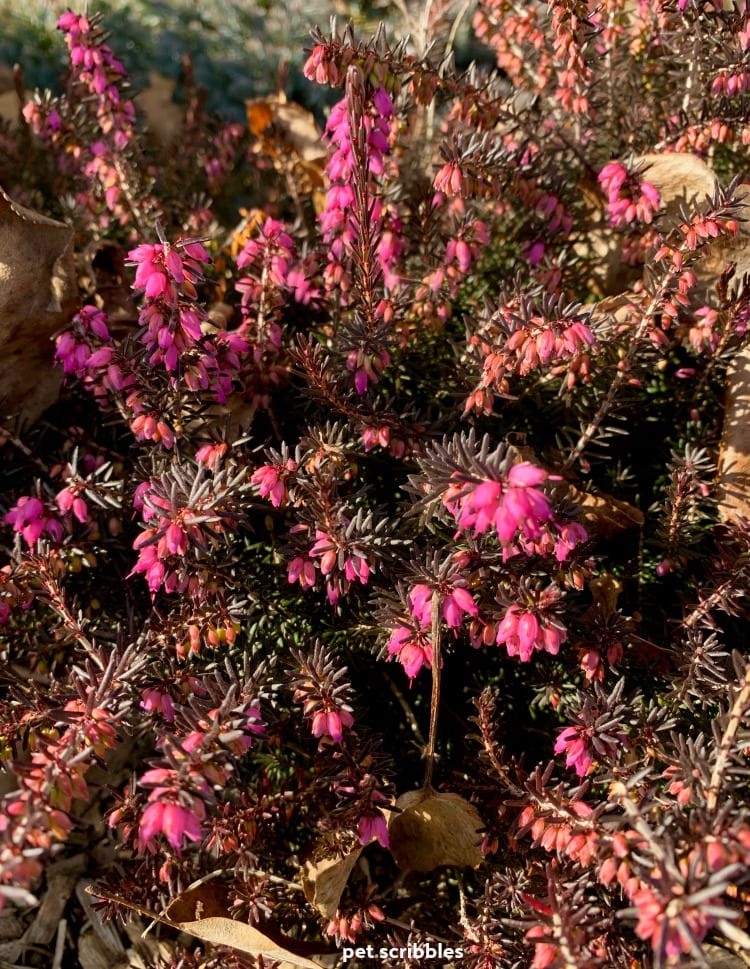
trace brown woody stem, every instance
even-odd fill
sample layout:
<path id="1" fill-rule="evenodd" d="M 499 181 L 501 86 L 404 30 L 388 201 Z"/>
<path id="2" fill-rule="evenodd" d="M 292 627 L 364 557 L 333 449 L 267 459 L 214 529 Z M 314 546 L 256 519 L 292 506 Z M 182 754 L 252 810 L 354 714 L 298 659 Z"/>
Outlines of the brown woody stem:
<path id="1" fill-rule="evenodd" d="M 428 742 L 425 751 L 425 774 L 423 788 L 427 789 L 431 787 L 435 758 L 440 690 L 441 664 L 440 611 L 440 598 L 436 591 L 432 597 L 431 624 L 431 634 L 433 651 L 432 664 L 432 686 Z"/>

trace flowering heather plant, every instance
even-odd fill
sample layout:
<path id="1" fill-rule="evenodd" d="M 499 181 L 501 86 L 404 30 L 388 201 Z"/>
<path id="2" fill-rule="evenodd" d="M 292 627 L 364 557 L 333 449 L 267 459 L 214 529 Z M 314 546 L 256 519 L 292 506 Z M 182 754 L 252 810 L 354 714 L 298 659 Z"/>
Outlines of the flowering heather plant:
<path id="1" fill-rule="evenodd" d="M 23 430 L 4 401 L 0 647 L 4 670 L 0 709 L 0 902 L 29 922 L 59 859 L 82 855 L 85 874 L 117 913 L 126 905 L 167 919 L 152 966 L 247 966 L 279 948 L 206 948 L 173 931 L 193 888 L 216 914 L 293 945 L 403 947 L 435 939 L 462 950 L 467 969 L 614 969 L 715 965 L 717 946 L 747 956 L 750 853 L 748 591 L 750 587 L 750 478 L 739 441 L 749 308 L 746 145 L 750 142 L 750 15 L 744 3 L 477 2 L 471 29 L 495 67 L 456 69 L 459 4 L 433 4 L 415 43 L 315 29 L 304 73 L 332 105 L 322 127 L 280 98 L 264 131 L 213 122 L 190 90 L 178 152 L 144 135 L 121 62 L 97 19 L 68 12 L 58 22 L 71 56 L 66 93 L 28 100 L 8 163 L 10 196 L 70 221 L 76 231 L 81 305 L 54 339 L 63 395 L 37 426 Z M 412 847 L 406 873 L 397 872 L 405 827 Z"/>

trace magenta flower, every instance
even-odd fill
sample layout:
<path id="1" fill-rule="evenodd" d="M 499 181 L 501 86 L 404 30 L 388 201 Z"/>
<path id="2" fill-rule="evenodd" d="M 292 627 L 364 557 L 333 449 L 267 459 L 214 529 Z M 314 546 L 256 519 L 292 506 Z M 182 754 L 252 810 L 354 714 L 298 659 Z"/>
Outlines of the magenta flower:
<path id="1" fill-rule="evenodd" d="M 313 715 L 311 728 L 313 736 L 317 738 L 324 737 L 330 737 L 336 744 L 341 744 L 343 737 L 343 730 L 352 726 L 354 722 L 353 716 L 349 710 L 343 706 L 336 709 L 320 710 Z"/>
<path id="2" fill-rule="evenodd" d="M 66 514 L 71 511 L 73 515 L 80 523 L 86 523 L 88 516 L 88 509 L 85 500 L 80 496 L 80 491 L 76 486 L 69 486 L 59 492 L 56 497 L 56 501 L 61 513 Z"/>
<path id="3" fill-rule="evenodd" d="M 195 801 L 192 809 L 173 802 L 151 801 L 144 810 L 139 827 L 139 838 L 142 851 L 147 844 L 159 835 L 164 835 L 177 854 L 181 853 L 184 840 L 201 841 L 201 818 L 206 814 L 201 802 Z"/>
<path id="4" fill-rule="evenodd" d="M 389 837 L 387 823 L 383 813 L 378 811 L 376 813 L 363 815 L 359 820 L 357 825 L 360 844 L 364 846 L 376 840 L 385 848 L 389 848 Z"/>
<path id="5" fill-rule="evenodd" d="M 311 588 L 315 586 L 316 580 L 316 571 L 314 562 L 309 558 L 300 555 L 292 559 L 288 566 L 288 580 L 290 583 L 299 582 L 302 588 Z"/>
<path id="6" fill-rule="evenodd" d="M 392 631 L 387 648 L 389 654 L 396 657 L 402 665 L 411 682 L 424 665 L 429 669 L 432 665 L 433 653 L 432 645 L 421 630 L 417 631 L 406 626 L 398 626 Z"/>
<path id="7" fill-rule="evenodd" d="M 149 299 L 162 299 L 169 305 L 176 305 L 177 289 L 176 284 L 184 281 L 181 261 L 178 256 L 176 261 L 172 256 L 168 267 L 166 247 L 162 244 L 141 244 L 127 254 L 129 262 L 137 266 L 134 288 L 143 291 Z M 177 277 L 173 274 L 177 269 Z M 169 250 L 170 255 L 175 251 Z"/>
<path id="8" fill-rule="evenodd" d="M 229 446 L 225 443 L 218 443 L 216 444 L 207 444 L 198 449 L 195 456 L 196 462 L 203 465 L 211 470 L 216 470 L 228 450 Z"/>
<path id="9" fill-rule="evenodd" d="M 598 179 L 608 199 L 606 208 L 612 225 L 622 226 L 637 220 L 650 224 L 661 203 L 660 193 L 652 183 L 640 179 L 638 175 L 628 171 L 620 162 L 611 162 L 603 168 L 599 175 Z"/>
<path id="10" fill-rule="evenodd" d="M 433 593 L 431 588 L 424 584 L 417 584 L 412 589 L 409 594 L 412 615 L 417 618 L 421 626 L 430 629 L 432 620 L 431 615 Z"/>
<path id="11" fill-rule="evenodd" d="M 571 726 L 562 730 L 558 736 L 554 749 L 555 754 L 566 753 L 566 767 L 572 767 L 582 779 L 589 771 L 593 762 L 593 755 L 590 747 L 590 743 L 586 736 L 584 727 L 575 727 Z"/>
<path id="12" fill-rule="evenodd" d="M 45 533 L 56 542 L 61 542 L 63 535 L 63 527 L 61 522 L 49 514 L 43 502 L 36 496 L 22 496 L 10 510 L 5 514 L 3 521 L 12 526 L 14 531 L 21 534 L 24 540 L 29 546 L 33 546 L 38 540 Z"/>
<path id="13" fill-rule="evenodd" d="M 514 603 L 507 610 L 505 615 L 497 627 L 496 640 L 497 645 L 505 645 L 509 657 L 518 656 L 522 662 L 529 662 L 535 650 L 545 651 L 553 655 L 557 655 L 561 644 L 567 639 L 567 632 L 563 627 L 541 615 L 523 609 Z"/>
<path id="14" fill-rule="evenodd" d="M 167 693 L 155 688 L 150 688 L 142 690 L 141 697 L 140 707 L 149 712 L 157 712 L 168 722 L 173 722 L 175 714 L 174 703 L 171 696 Z"/>
<path id="15" fill-rule="evenodd" d="M 508 473 L 506 482 L 494 480 L 484 481 L 466 491 L 449 490 L 444 498 L 444 502 L 462 528 L 473 529 L 474 535 L 482 534 L 493 524 L 500 542 L 507 543 L 513 540 L 518 532 L 523 539 L 534 541 L 541 535 L 541 526 L 552 518 L 551 506 L 546 496 L 536 488 L 548 478 L 547 472 L 527 462 L 522 462 L 513 466 Z"/>
<path id="16" fill-rule="evenodd" d="M 296 462 L 290 458 L 286 462 L 273 465 L 263 465 L 254 472 L 250 481 L 257 486 L 261 497 L 269 498 L 273 507 L 278 508 L 289 499 L 287 483 L 290 476 L 297 468 Z"/>

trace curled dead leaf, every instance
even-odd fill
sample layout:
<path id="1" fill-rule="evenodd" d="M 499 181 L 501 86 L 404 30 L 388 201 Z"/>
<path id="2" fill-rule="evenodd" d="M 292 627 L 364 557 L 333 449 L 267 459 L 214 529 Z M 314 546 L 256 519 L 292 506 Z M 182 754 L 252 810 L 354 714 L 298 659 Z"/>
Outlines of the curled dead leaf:
<path id="1" fill-rule="evenodd" d="M 303 969 L 320 969 L 319 965 L 308 958 L 291 950 L 288 946 L 296 947 L 298 942 L 279 933 L 273 938 L 250 925 L 227 917 L 210 917 L 193 921 L 176 923 L 176 927 L 202 941 L 217 945 L 227 946 L 254 956 L 262 956 L 268 960 L 283 961 Z"/>
<path id="2" fill-rule="evenodd" d="M 305 942 L 285 935 L 274 924 L 264 923 L 263 930 L 229 917 L 229 885 L 220 877 L 198 881 L 171 901 L 163 915 L 159 916 L 126 899 L 90 885 L 87 889 L 89 893 L 126 906 L 155 921 L 162 922 L 203 941 L 216 945 L 227 946 L 256 957 L 262 956 L 269 960 L 307 969 L 320 969 L 319 964 L 311 960 L 307 955 L 329 953 L 329 949 L 321 944 Z"/>
<path id="3" fill-rule="evenodd" d="M 475 807 L 469 802 L 455 793 L 438 793 L 430 787 L 402 794 L 395 803 L 401 812 L 391 814 L 389 821 L 390 848 L 398 867 L 427 872 L 442 865 L 461 867 L 477 867 L 483 860 L 480 833 L 484 825 Z"/>
<path id="4" fill-rule="evenodd" d="M 32 422 L 55 400 L 59 392 L 60 375 L 52 366 L 54 349 L 49 338 L 72 317 L 79 302 L 73 250 L 73 231 L 70 227 L 15 203 L 0 187 L 0 393 L 0 420 L 17 416 L 25 423 Z"/>
<path id="5" fill-rule="evenodd" d="M 606 493 L 594 493 L 586 491 L 567 480 L 549 481 L 549 488 L 551 496 L 556 503 L 573 503 L 576 507 L 574 516 L 585 528 L 589 537 L 608 539 L 622 531 L 643 525 L 645 517 L 637 507 Z M 537 457 L 533 449 L 524 445 L 514 447 L 521 459 L 544 467 Z M 606 302 L 614 302 L 614 298 Z"/>
<path id="6" fill-rule="evenodd" d="M 726 380 L 726 396 L 724 421 L 717 473 L 718 511 L 720 519 L 725 522 L 735 522 L 741 518 L 750 519 L 750 348 L 746 348 L 737 354 L 728 369 Z"/>
<path id="7" fill-rule="evenodd" d="M 336 915 L 342 895 L 352 871 L 362 852 L 362 847 L 358 846 L 342 857 L 337 855 L 306 861 L 302 868 L 301 876 L 303 889 L 307 899 L 313 907 L 325 917 L 331 919 Z"/>
<path id="8" fill-rule="evenodd" d="M 593 493 L 584 491 L 569 482 L 564 482 L 552 489 L 553 497 L 573 502 L 577 507 L 576 518 L 585 528 L 589 537 L 597 536 L 608 540 L 619 532 L 643 525 L 644 517 L 641 511 L 633 505 L 605 493 Z"/>
<path id="9" fill-rule="evenodd" d="M 263 151 L 271 156 L 284 151 L 292 153 L 301 161 L 309 163 L 322 162 L 326 156 L 326 149 L 321 140 L 321 133 L 311 112 L 294 102 L 288 101 L 283 93 L 253 99 L 246 101 L 246 110 L 249 131 L 260 141 Z"/>
<path id="10" fill-rule="evenodd" d="M 324 168 L 327 150 L 322 140 L 322 136 L 313 115 L 299 104 L 287 101 L 283 92 L 263 98 L 254 99 L 246 101 L 246 111 L 249 131 L 256 138 L 255 151 L 272 161 L 277 171 L 282 172 L 295 187 L 293 192 L 311 196 L 316 212 L 320 213 L 324 204 L 322 192 L 325 183 Z"/>

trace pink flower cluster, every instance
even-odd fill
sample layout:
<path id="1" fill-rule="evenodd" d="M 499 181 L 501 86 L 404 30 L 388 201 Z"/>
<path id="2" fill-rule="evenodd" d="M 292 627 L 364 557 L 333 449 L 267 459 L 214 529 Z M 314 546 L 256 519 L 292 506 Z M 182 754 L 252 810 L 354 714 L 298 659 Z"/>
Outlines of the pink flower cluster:
<path id="1" fill-rule="evenodd" d="M 122 97 L 121 89 L 126 78 L 124 67 L 105 42 L 101 29 L 87 17 L 68 11 L 61 16 L 57 26 L 65 35 L 70 57 L 72 71 L 77 85 L 76 102 L 92 106 L 101 137 L 84 146 L 66 142 L 67 135 L 58 112 L 45 110 L 33 102 L 25 106 L 24 115 L 38 135 L 56 147 L 64 167 L 69 167 L 72 156 L 83 174 L 97 184 L 107 210 L 124 223 L 131 217 L 122 184 L 121 154 L 134 139 L 135 108 L 132 102 Z M 82 192 L 80 199 L 82 205 L 90 208 L 90 199 Z M 99 219 L 104 226 L 108 223 L 106 214 Z"/>
<path id="2" fill-rule="evenodd" d="M 382 811 L 373 811 L 364 815 L 359 819 L 357 827 L 360 844 L 364 846 L 377 840 L 383 848 L 389 848 L 389 836 L 387 822 L 385 817 Z"/>
<path id="3" fill-rule="evenodd" d="M 297 469 L 297 462 L 290 458 L 285 461 L 274 464 L 263 465 L 254 472 L 251 478 L 251 482 L 258 487 L 260 496 L 269 499 L 274 508 L 278 508 L 285 504 L 289 499 L 288 482 L 290 477 Z"/>
<path id="4" fill-rule="evenodd" d="M 315 257 L 299 258 L 292 237 L 284 224 L 269 216 L 260 227 L 257 234 L 246 243 L 238 258 L 237 266 L 244 272 L 234 286 L 241 295 L 242 331 L 251 344 L 253 368 L 249 375 L 242 376 L 246 392 L 251 388 L 253 404 L 258 407 L 267 407 L 271 392 L 288 374 L 289 365 L 282 353 L 282 331 L 281 310 L 290 300 L 303 305 L 315 304 L 320 294 L 313 281 L 316 273 Z"/>
<path id="5" fill-rule="evenodd" d="M 167 592 L 197 591 L 201 588 L 200 577 L 189 568 L 186 556 L 190 549 L 204 549 L 218 541 L 228 523 L 217 506 L 220 500 L 211 491 L 206 492 L 191 505 L 189 496 L 172 493 L 169 497 L 149 479 L 139 484 L 134 496 L 133 505 L 136 511 L 140 511 L 143 521 L 148 525 L 133 542 L 133 548 L 138 551 L 138 559 L 128 576 L 144 573 L 150 591 L 154 596 L 161 587 Z"/>
<path id="6" fill-rule="evenodd" d="M 435 594 L 440 597 L 440 617 L 452 629 L 458 629 L 466 615 L 473 617 L 478 615 L 478 606 L 460 578 L 456 578 L 453 582 L 440 583 L 440 589 L 434 590 L 424 584 L 416 584 L 409 593 L 410 613 L 410 622 L 396 626 L 392 631 L 387 647 L 389 655 L 397 658 L 411 681 L 424 666 L 431 669 L 433 658 L 433 645 L 429 637 L 431 633 L 433 601 Z"/>
<path id="7" fill-rule="evenodd" d="M 135 113 L 133 103 L 121 99 L 118 84 L 126 75 L 123 65 L 113 54 L 107 44 L 103 43 L 101 33 L 87 17 L 68 11 L 59 18 L 57 26 L 64 33 L 69 50 L 72 67 L 78 72 L 78 79 L 97 97 L 97 110 L 102 132 L 113 136 L 113 146 L 121 151 L 132 138 Z"/>
<path id="8" fill-rule="evenodd" d="M 578 522 L 555 522 L 548 496 L 538 489 L 540 484 L 555 478 L 542 469 L 527 462 L 520 462 L 513 465 L 505 475 L 486 480 L 468 479 L 455 473 L 456 481 L 448 486 L 443 495 L 443 503 L 454 517 L 461 528 L 472 531 L 475 537 L 492 529 L 503 548 L 503 554 L 506 560 L 520 553 L 527 554 L 554 555 L 558 562 L 565 561 L 573 549 L 587 538 L 586 530 Z M 548 644 L 552 642 L 554 633 L 548 632 Z"/>
<path id="9" fill-rule="evenodd" d="M 483 533 L 493 527 L 500 543 L 509 543 L 519 536 L 525 540 L 534 541 L 542 536 L 542 525 L 553 518 L 549 500 L 537 487 L 549 478 L 546 471 L 527 462 L 520 462 L 512 466 L 503 480 L 487 480 L 480 482 L 457 482 L 444 493 L 443 502 L 454 517 L 460 527 L 472 531 L 475 536 Z"/>
<path id="10" fill-rule="evenodd" d="M 212 335 L 204 334 L 203 327 L 208 318 L 197 300 L 196 284 L 202 277 L 202 266 L 211 261 L 204 247 L 199 241 L 183 241 L 173 246 L 166 242 L 139 245 L 128 253 L 129 263 L 137 267 L 134 288 L 144 292 L 145 298 L 138 318 L 142 328 L 140 339 L 150 352 L 149 365 L 162 365 L 176 384 L 178 371 L 187 388 L 194 393 L 209 390 L 219 403 L 225 403 L 232 391 L 233 381 L 241 366 L 241 359 L 250 347 L 240 331 L 218 331 Z M 129 403 L 137 414 L 142 405 L 137 394 Z"/>
<path id="11" fill-rule="evenodd" d="M 16 776 L 18 789 L 3 798 L 0 816 L 0 834 L 11 832 L 12 836 L 0 849 L 0 873 L 6 867 L 11 871 L 14 884 L 26 885 L 40 872 L 33 861 L 44 851 L 48 851 L 56 841 L 66 840 L 73 826 L 71 815 L 77 801 L 85 803 L 90 796 L 86 775 L 95 757 L 101 760 L 117 743 L 117 735 L 112 723 L 111 712 L 100 706 L 89 707 L 83 699 L 65 702 L 63 721 L 65 728 L 51 727 L 30 755 L 30 760 Z M 30 734 L 38 724 L 38 711 L 31 710 L 23 719 L 28 719 Z"/>
<path id="12" fill-rule="evenodd" d="M 590 350 L 598 344 L 584 312 L 545 312 L 533 303 L 525 306 L 514 298 L 504 303 L 469 336 L 468 346 L 481 370 L 479 382 L 466 401 L 465 412 L 476 410 L 487 414 L 492 412 L 496 394 L 507 396 L 511 390 L 511 376 L 525 377 L 532 372 L 544 369 L 552 375 L 564 375 L 566 387 L 572 388 L 577 380 L 589 382 L 591 370 Z"/>
<path id="13" fill-rule="evenodd" d="M 582 778 L 589 772 L 594 760 L 590 733 L 584 726 L 572 726 L 563 729 L 558 736 L 554 749 L 555 754 L 565 753 L 566 759 L 566 767 L 572 767 L 578 776 Z"/>
<path id="14" fill-rule="evenodd" d="M 530 661 L 535 651 L 543 651 L 557 656 L 561 645 L 567 638 L 567 632 L 564 627 L 540 611 L 525 608 L 513 603 L 507 610 L 503 618 L 497 626 L 496 641 L 498 645 L 504 645 L 509 656 L 519 658 L 522 663 Z"/>
<path id="15" fill-rule="evenodd" d="M 310 721 L 310 729 L 313 737 L 321 739 L 323 743 L 333 743 L 341 745 L 344 737 L 344 730 L 351 728 L 354 723 L 351 707 L 346 703 L 339 699 L 335 694 L 315 695 L 305 690 L 297 690 L 294 695 L 294 701 L 303 701 L 303 711 L 305 718 Z"/>
<path id="16" fill-rule="evenodd" d="M 637 220 L 649 224 L 661 203 L 660 194 L 654 185 L 629 170 L 620 162 L 614 161 L 605 166 L 599 174 L 598 179 L 607 197 L 606 209 L 612 226 L 624 226 Z"/>
<path id="17" fill-rule="evenodd" d="M 553 65 L 549 41 L 544 32 L 542 19 L 546 11 L 531 5 L 517 6 L 505 0 L 480 0 L 474 13 L 473 28 L 477 38 L 494 50 L 498 67 L 504 71 L 514 87 L 539 93 L 543 91 L 553 71 Z M 524 54 L 532 49 L 536 55 L 533 60 Z"/>
<path id="18" fill-rule="evenodd" d="M 10 510 L 3 516 L 3 522 L 12 526 L 14 531 L 20 534 L 28 546 L 33 547 L 44 534 L 57 543 L 61 542 L 63 537 L 63 525 L 42 499 L 36 496 L 22 496 Z"/>
<path id="19" fill-rule="evenodd" d="M 106 314 L 95 306 L 86 305 L 74 316 L 68 328 L 57 336 L 55 346 L 55 360 L 63 369 L 64 375 L 72 375 L 82 380 L 86 389 L 93 393 L 99 402 L 104 402 L 110 395 L 126 391 L 133 385 L 134 379 L 132 373 L 128 372 L 119 354 L 115 351 L 109 331 Z"/>
<path id="20" fill-rule="evenodd" d="M 57 494 L 56 501 L 59 509 L 62 514 L 72 513 L 73 517 L 80 523 L 85 523 L 88 518 L 88 507 L 85 500 L 81 495 L 85 490 L 85 486 L 83 483 L 75 482 L 69 484 Z"/>
<path id="21" fill-rule="evenodd" d="M 353 581 L 367 586 L 372 569 L 368 555 L 359 549 L 345 534 L 338 536 L 319 528 L 315 528 L 315 540 L 308 552 L 295 556 L 288 565 L 288 579 L 290 583 L 298 582 L 302 588 L 310 588 L 315 586 L 317 579 L 317 570 L 324 577 L 327 596 L 331 605 L 336 606 L 342 594 L 346 595 Z M 292 531 L 308 531 L 307 525 L 293 526 Z"/>
<path id="22" fill-rule="evenodd" d="M 298 303 L 307 305 L 318 299 L 320 292 L 313 286 L 310 276 L 310 267 L 297 259 L 295 244 L 285 225 L 274 218 L 268 217 L 256 235 L 247 242 L 237 258 L 238 269 L 250 269 L 249 273 L 239 279 L 235 287 L 242 295 L 242 306 L 247 309 L 262 303 L 265 315 L 279 300 L 279 294 L 288 294 Z M 278 328 L 268 336 L 277 348 L 281 345 L 280 332 Z"/>
<path id="23" fill-rule="evenodd" d="M 220 731 L 216 731 L 216 720 L 223 715 L 221 710 L 212 710 L 199 720 L 196 728 L 180 739 L 165 737 L 160 746 L 169 748 L 172 761 L 180 766 L 157 767 L 145 772 L 138 781 L 141 787 L 151 788 L 147 805 L 140 818 L 137 835 L 139 850 L 157 851 L 154 842 L 157 836 L 164 836 L 177 855 L 181 854 L 185 840 L 196 842 L 202 839 L 202 824 L 206 817 L 206 807 L 214 801 L 214 787 L 221 788 L 227 781 L 233 770 L 228 754 L 241 757 L 251 748 L 254 736 L 262 735 L 265 731 L 258 706 L 250 704 L 244 709 L 235 710 Z M 160 708 L 168 723 L 173 719 L 173 704 L 155 696 L 151 690 L 142 705 Z M 108 822 L 112 828 L 122 821 L 122 812 L 114 811 Z"/>
<path id="24" fill-rule="evenodd" d="M 139 781 L 142 786 L 154 788 L 149 793 L 149 802 L 141 816 L 138 835 L 139 849 L 155 851 L 154 839 L 162 834 L 176 853 L 180 854 L 185 840 L 200 841 L 202 837 L 202 823 L 206 815 L 205 801 L 211 799 L 211 791 L 208 781 L 196 774 L 191 777 L 191 790 L 186 790 L 177 771 L 169 768 L 155 768 L 143 774 Z M 110 826 L 115 826 L 119 821 L 116 811 L 110 818 Z"/>
<path id="25" fill-rule="evenodd" d="M 379 383 L 380 375 L 390 362 L 390 355 L 387 349 L 383 348 L 375 351 L 368 351 L 363 346 L 356 350 L 352 350 L 347 356 L 346 365 L 347 369 L 354 372 L 354 385 L 357 393 L 361 395 L 365 393 L 369 385 Z"/>
<path id="26" fill-rule="evenodd" d="M 359 229 L 355 192 L 354 188 L 356 160 L 351 138 L 348 101 L 346 97 L 333 106 L 327 122 L 325 134 L 334 150 L 326 165 L 331 184 L 326 197 L 326 205 L 319 219 L 324 241 L 329 245 L 329 264 L 324 275 L 329 287 L 338 286 L 345 292 L 349 285 L 347 266 Z M 398 262 L 402 252 L 401 223 L 392 205 L 386 205 L 374 191 L 368 200 L 367 229 L 376 240 L 375 253 L 387 289 L 392 290 L 399 284 Z M 390 152 L 391 128 L 394 122 L 394 104 L 384 87 L 379 87 L 372 95 L 361 119 L 365 132 L 368 177 L 383 176 L 385 169 L 384 159 Z"/>

